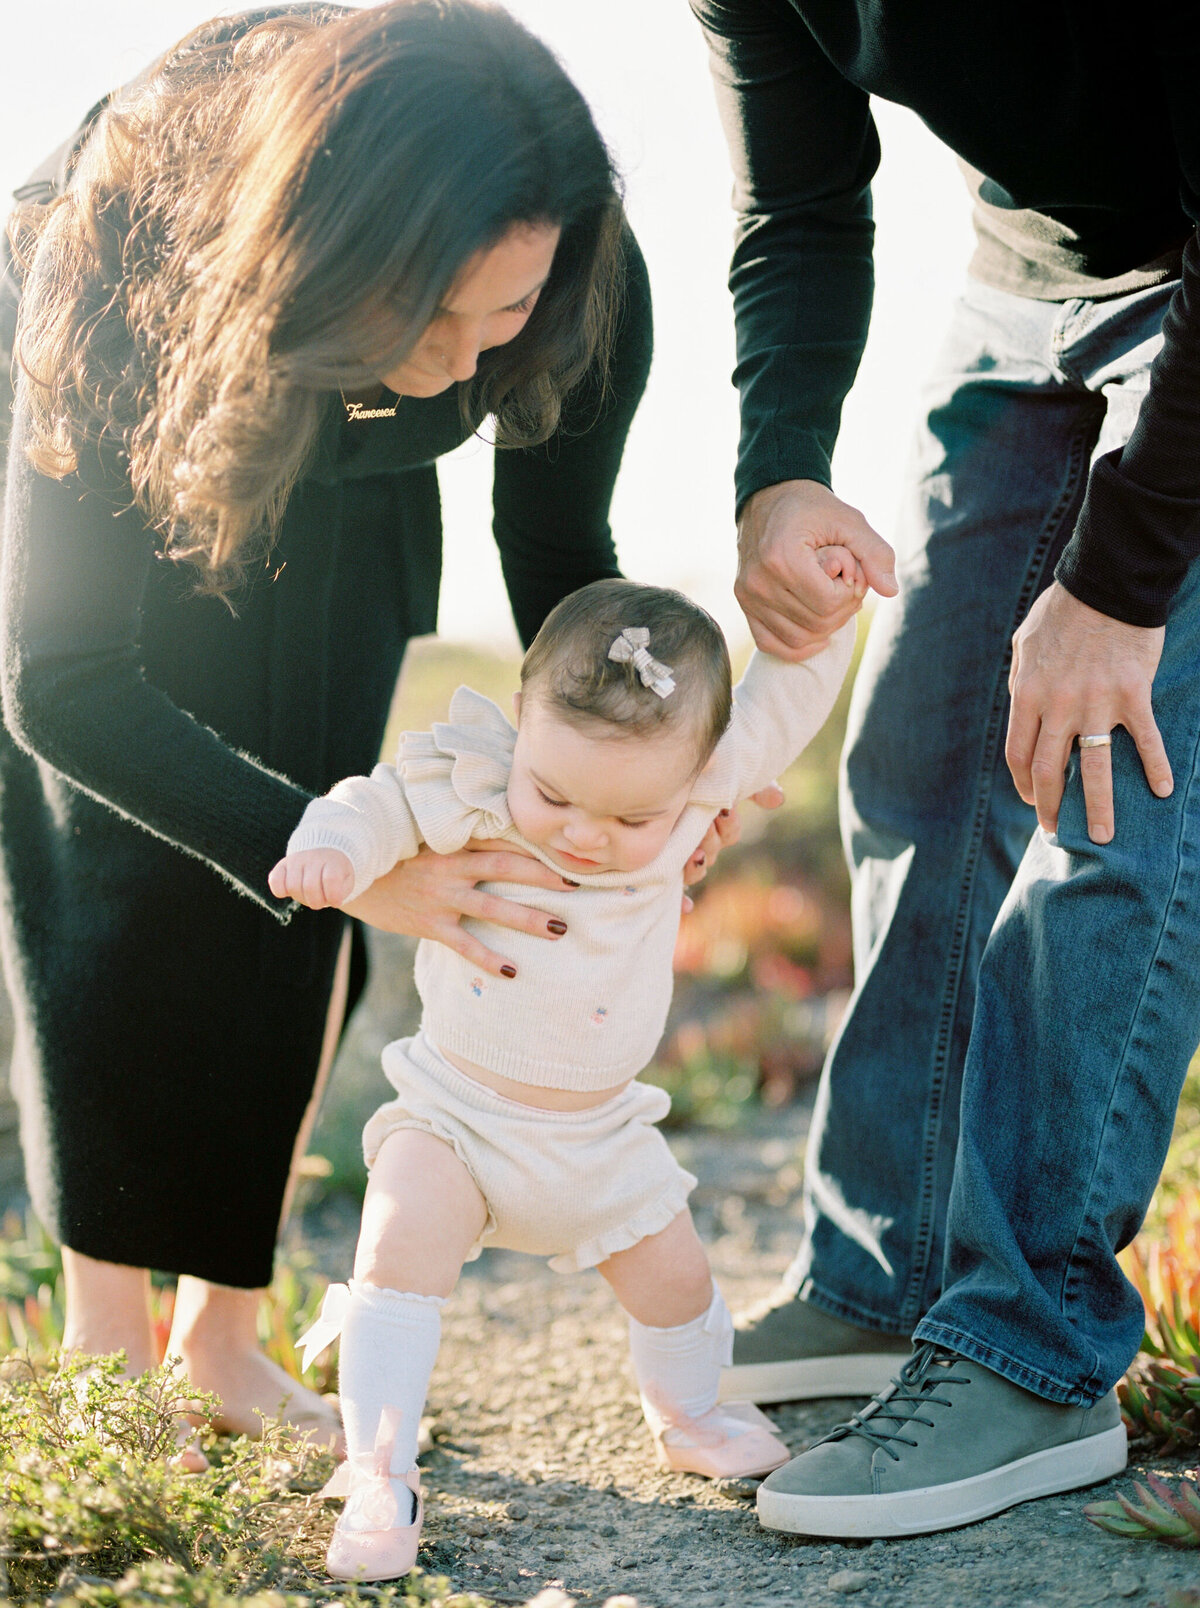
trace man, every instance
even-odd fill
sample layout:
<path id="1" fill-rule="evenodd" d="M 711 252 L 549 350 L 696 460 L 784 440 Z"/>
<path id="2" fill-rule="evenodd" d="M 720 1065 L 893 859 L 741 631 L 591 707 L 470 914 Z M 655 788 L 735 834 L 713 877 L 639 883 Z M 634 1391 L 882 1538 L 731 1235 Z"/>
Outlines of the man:
<path id="1" fill-rule="evenodd" d="M 1125 1439 L 1112 1389 L 1141 1341 L 1142 1307 L 1114 1259 L 1138 1228 L 1161 1168 L 1183 1075 L 1200 1035 L 1200 805 L 1194 784 L 1200 724 L 1200 345 L 1200 47 L 1195 3 L 1154 3 L 1137 16 L 1083 0 L 964 7 L 959 0 L 691 0 L 706 34 L 735 171 L 739 223 L 732 269 L 742 416 L 738 470 L 739 596 L 760 646 L 792 658 L 814 651 L 850 610 L 821 581 L 815 551 L 827 541 L 848 544 L 878 592 L 893 593 L 888 547 L 830 489 L 829 458 L 867 330 L 871 293 L 870 181 L 879 157 L 868 94 L 910 105 L 960 156 L 974 194 L 978 250 L 936 374 L 899 541 L 899 599 L 880 604 L 853 699 L 842 805 L 853 879 L 857 991 L 820 1086 L 807 1167 L 807 1234 L 782 1291 L 738 1334 L 724 1394 L 763 1401 L 883 1390 L 867 1410 L 767 1480 L 758 1499 L 764 1524 L 800 1532 L 872 1536 L 935 1530 L 1113 1474 L 1125 1465 Z"/>

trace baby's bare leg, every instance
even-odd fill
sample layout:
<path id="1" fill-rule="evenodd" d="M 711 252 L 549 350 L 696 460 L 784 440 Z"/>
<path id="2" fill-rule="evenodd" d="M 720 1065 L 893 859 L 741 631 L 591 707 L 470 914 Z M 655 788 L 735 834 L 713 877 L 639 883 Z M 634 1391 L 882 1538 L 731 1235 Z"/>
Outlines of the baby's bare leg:
<path id="1" fill-rule="evenodd" d="M 697 1234 L 689 1211 L 685 1209 L 663 1230 L 612 1256 L 597 1269 L 611 1285 L 625 1311 L 640 1324 L 660 1328 L 677 1327 L 706 1313 L 713 1299 L 713 1284 L 707 1256 Z"/>
<path id="2" fill-rule="evenodd" d="M 599 1268 L 629 1314 L 630 1348 L 645 1415 L 655 1440 L 660 1466 L 717 1477 L 763 1474 L 787 1460 L 788 1453 L 764 1417 L 748 1422 L 742 1409 L 724 1410 L 717 1406 L 721 1368 L 731 1361 L 732 1322 L 720 1291 L 714 1286 L 706 1255 L 686 1209 L 659 1233 L 610 1258 Z"/>
<path id="3" fill-rule="evenodd" d="M 451 1294 L 467 1255 L 487 1222 L 487 1206 L 473 1179 L 450 1145 L 428 1132 L 403 1128 L 389 1135 L 382 1145 L 369 1177 L 355 1262 L 354 1279 L 380 1287 L 443 1298 Z"/>

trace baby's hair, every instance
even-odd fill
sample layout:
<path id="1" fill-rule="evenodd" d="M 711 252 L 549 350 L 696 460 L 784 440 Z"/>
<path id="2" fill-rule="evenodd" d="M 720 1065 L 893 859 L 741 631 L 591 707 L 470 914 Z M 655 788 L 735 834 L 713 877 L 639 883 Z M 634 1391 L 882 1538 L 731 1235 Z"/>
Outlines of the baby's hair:
<path id="1" fill-rule="evenodd" d="M 525 656 L 521 671 L 522 696 L 544 699 L 551 709 L 576 724 L 603 722 L 638 737 L 662 727 L 690 728 L 697 738 L 697 770 L 706 763 L 728 725 L 732 708 L 732 677 L 727 647 L 719 625 L 705 610 L 675 590 L 609 578 L 584 587 L 566 597 L 551 611 Z M 649 632 L 648 653 L 669 670 L 676 688 L 664 698 L 644 684 L 633 661 L 617 662 L 608 656 L 614 642 L 626 628 L 643 628 Z"/>

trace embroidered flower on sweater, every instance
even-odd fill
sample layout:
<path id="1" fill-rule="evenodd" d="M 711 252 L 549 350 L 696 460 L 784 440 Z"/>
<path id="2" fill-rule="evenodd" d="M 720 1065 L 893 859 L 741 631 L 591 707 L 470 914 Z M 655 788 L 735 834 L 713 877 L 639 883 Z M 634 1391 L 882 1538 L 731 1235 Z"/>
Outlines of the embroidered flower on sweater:
<path id="1" fill-rule="evenodd" d="M 608 1017 L 608 1007 L 604 1006 L 598 1006 L 591 1015 L 590 1020 L 593 1025 L 600 1027 L 605 1025 Z"/>
<path id="2" fill-rule="evenodd" d="M 623 887 L 622 892 L 623 896 L 629 897 L 635 895 L 637 891 L 636 887 L 632 885 L 627 885 Z"/>
<path id="3" fill-rule="evenodd" d="M 469 987 L 472 994 L 475 998 L 480 998 L 484 994 L 486 987 L 484 980 L 481 976 L 476 976 L 471 979 Z"/>

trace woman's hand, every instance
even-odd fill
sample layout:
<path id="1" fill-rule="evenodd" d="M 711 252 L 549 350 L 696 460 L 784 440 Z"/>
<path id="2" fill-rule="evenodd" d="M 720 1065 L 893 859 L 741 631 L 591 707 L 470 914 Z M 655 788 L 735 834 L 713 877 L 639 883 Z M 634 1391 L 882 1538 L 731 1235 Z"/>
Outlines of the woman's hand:
<path id="1" fill-rule="evenodd" d="M 742 828 L 738 807 L 719 811 L 704 838 L 684 868 L 684 886 L 689 888 L 702 880 L 723 848 L 736 843 L 740 839 Z M 773 783 L 752 796 L 752 801 L 765 809 L 779 808 L 784 801 L 784 794 L 777 784 Z M 688 913 L 693 907 L 693 900 L 685 893 L 683 900 L 683 913 Z"/>
<path id="2" fill-rule="evenodd" d="M 1077 736 L 1105 736 L 1120 724 L 1133 736 L 1149 786 L 1157 797 L 1168 797 L 1173 789 L 1171 768 L 1152 710 L 1152 688 L 1163 645 L 1164 629 L 1133 626 L 1099 613 L 1055 582 L 1035 603 L 1014 637 L 1009 686 L 1012 702 L 1005 755 L 1020 797 L 1036 807 L 1039 824 L 1046 833 L 1056 831 L 1067 763 Z M 1109 843 L 1114 835 L 1111 748 L 1099 745 L 1081 750 L 1080 765 L 1089 838 L 1097 844 Z"/>
<path id="3" fill-rule="evenodd" d="M 454 854 L 441 855 L 423 847 L 414 858 L 402 861 L 344 908 L 347 913 L 379 929 L 441 942 L 490 975 L 514 978 L 517 969 L 501 955 L 488 948 L 460 925 L 463 916 L 555 940 L 566 932 L 565 922 L 542 911 L 480 891 L 478 882 L 508 881 L 560 891 L 577 886 L 539 861 L 499 841 L 484 840 Z"/>

